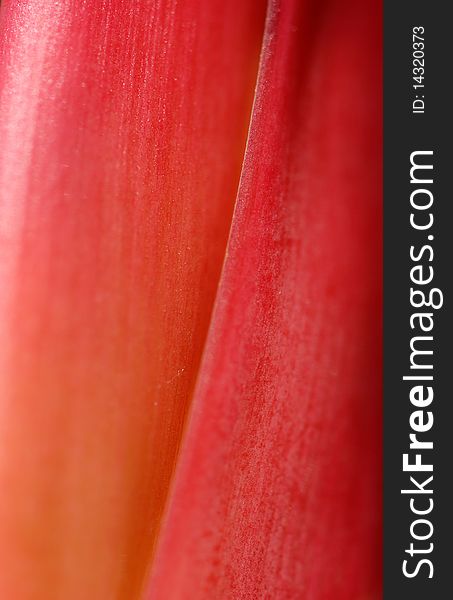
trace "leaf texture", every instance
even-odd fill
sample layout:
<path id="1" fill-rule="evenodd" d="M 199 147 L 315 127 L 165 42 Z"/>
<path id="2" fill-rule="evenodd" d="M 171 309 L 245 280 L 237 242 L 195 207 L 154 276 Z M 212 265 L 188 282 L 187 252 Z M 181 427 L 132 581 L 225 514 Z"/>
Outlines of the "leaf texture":
<path id="1" fill-rule="evenodd" d="M 381 473 L 380 437 L 381 357 L 381 19 L 379 2 L 270 0 L 258 84 L 239 191 L 222 277 L 192 406 L 192 411 L 147 598 L 151 600 L 259 599 L 362 600 L 381 597 Z"/>
<path id="2" fill-rule="evenodd" d="M 137 599 L 151 557 L 210 318 L 236 194 L 255 83 L 265 10 L 264 2 L 179 0 L 130 2 L 126 0 L 81 1 L 7 0 L 1 6 L 0 119 L 0 439 L 0 597 L 9 600 L 82 600 Z"/>

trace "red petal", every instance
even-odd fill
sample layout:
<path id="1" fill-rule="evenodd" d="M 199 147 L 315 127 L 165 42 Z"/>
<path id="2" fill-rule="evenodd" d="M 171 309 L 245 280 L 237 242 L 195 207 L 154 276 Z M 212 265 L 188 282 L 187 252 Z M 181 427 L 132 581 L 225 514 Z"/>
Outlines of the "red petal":
<path id="1" fill-rule="evenodd" d="M 222 280 L 195 397 L 192 416 L 149 595 L 154 600 L 252 598 L 322 600 L 359 600 L 378 597 L 380 589 L 380 474 L 381 312 L 381 94 L 380 2 L 273 0 L 270 5 L 258 88 L 244 168 Z"/>
<path id="2" fill-rule="evenodd" d="M 261 41 L 263 7 L 261 2 L 210 0 L 44 2 L 40 0 L 5 1 L 1 7 L 0 114 L 0 243 L 2 288 L 0 292 L 0 490 L 0 598 L 13 600 L 61 598 L 65 600 L 129 599 L 137 596 L 151 553 L 210 316 L 237 187 Z"/>

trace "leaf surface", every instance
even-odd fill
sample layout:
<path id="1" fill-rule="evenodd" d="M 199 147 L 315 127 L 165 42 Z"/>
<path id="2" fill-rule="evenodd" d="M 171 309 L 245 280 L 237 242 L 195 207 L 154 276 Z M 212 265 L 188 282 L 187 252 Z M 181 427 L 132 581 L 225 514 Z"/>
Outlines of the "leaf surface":
<path id="1" fill-rule="evenodd" d="M 191 413 L 148 596 L 150 600 L 246 599 L 361 600 L 380 597 L 381 463 L 380 449 L 381 345 L 381 17 L 379 2 L 270 0 L 257 91 L 242 176 L 224 268 Z"/>
<path id="2" fill-rule="evenodd" d="M 256 76 L 264 15 L 263 2 L 176 0 L 131 2 L 127 0 L 83 1 L 6 0 L 1 6 L 0 117 L 0 424 L 0 597 L 9 600 L 100 600 L 137 598 L 151 557 L 206 334 L 224 253 L 239 177 Z"/>

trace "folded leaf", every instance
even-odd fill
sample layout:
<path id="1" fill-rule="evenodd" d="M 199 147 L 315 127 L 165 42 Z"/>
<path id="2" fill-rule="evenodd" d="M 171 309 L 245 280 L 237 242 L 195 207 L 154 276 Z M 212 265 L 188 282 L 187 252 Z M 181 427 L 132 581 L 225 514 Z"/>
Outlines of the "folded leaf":
<path id="1" fill-rule="evenodd" d="M 381 226 L 381 94 L 380 2 L 271 0 L 249 139 L 225 265 L 168 512 L 147 597 L 152 600 L 245 599 L 363 600 L 380 597 L 380 560 Z"/>

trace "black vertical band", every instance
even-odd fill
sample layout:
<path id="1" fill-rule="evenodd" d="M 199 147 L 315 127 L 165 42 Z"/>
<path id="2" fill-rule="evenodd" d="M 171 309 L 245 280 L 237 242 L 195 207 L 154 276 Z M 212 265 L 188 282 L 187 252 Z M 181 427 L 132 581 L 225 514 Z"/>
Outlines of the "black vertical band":
<path id="1" fill-rule="evenodd" d="M 453 24 L 448 15 L 450 3 L 413 0 L 384 2 L 384 598 L 391 600 L 445 599 L 453 596 L 449 581 L 453 576 L 452 552 L 453 472 L 453 395 L 448 382 L 449 373 L 453 373 L 453 329 L 451 325 L 451 283 L 453 276 L 453 182 L 452 97 Z"/>

